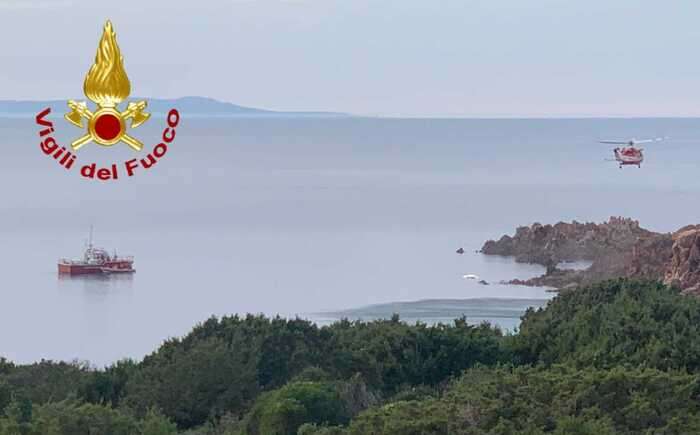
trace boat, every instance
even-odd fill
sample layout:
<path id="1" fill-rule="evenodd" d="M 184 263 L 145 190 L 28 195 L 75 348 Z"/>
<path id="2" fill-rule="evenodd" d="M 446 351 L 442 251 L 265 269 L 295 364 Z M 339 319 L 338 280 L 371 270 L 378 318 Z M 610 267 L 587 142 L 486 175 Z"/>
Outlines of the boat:
<path id="1" fill-rule="evenodd" d="M 125 256 L 121 257 L 117 255 L 116 250 L 112 256 L 104 249 L 93 246 L 92 239 L 92 227 L 90 230 L 90 236 L 82 259 L 72 260 L 63 258 L 58 260 L 58 274 L 75 275 L 102 274 L 125 273 L 131 273 L 135 272 L 133 266 L 134 258 L 131 256 Z"/>

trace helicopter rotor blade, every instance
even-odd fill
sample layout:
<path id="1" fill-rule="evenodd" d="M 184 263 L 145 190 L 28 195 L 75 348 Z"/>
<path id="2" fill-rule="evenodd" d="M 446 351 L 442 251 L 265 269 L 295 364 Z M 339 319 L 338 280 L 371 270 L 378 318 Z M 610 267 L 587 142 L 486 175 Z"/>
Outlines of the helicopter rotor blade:
<path id="1" fill-rule="evenodd" d="M 666 139 L 666 137 L 659 137 L 657 138 L 644 140 L 634 141 L 635 144 L 648 143 L 658 142 L 662 141 Z"/>
<path id="2" fill-rule="evenodd" d="M 623 145 L 628 144 L 631 142 L 629 141 L 619 141 L 605 140 L 601 140 L 603 141 L 599 141 L 599 143 L 606 144 L 614 144 Z"/>
<path id="3" fill-rule="evenodd" d="M 623 145 L 633 145 L 645 143 L 649 143 L 663 141 L 669 137 L 656 137 L 658 138 L 648 139 L 643 140 L 631 139 L 626 141 L 614 140 L 602 140 L 598 143 L 608 144 Z"/>

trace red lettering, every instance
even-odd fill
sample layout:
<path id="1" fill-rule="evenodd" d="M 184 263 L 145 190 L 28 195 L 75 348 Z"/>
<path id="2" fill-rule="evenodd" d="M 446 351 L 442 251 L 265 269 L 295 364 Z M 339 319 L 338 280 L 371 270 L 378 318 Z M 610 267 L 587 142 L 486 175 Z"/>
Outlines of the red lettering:
<path id="1" fill-rule="evenodd" d="M 48 115 L 51 111 L 51 107 L 48 107 L 43 111 L 36 115 L 36 123 L 42 126 L 49 127 L 53 127 L 53 123 L 44 119 L 44 117 Z M 178 118 L 179 120 L 179 115 Z"/>
<path id="2" fill-rule="evenodd" d="M 156 163 L 156 158 L 155 160 L 154 156 L 149 153 L 147 156 L 147 159 L 140 159 L 141 166 L 147 169 L 149 168 Z"/>
<path id="3" fill-rule="evenodd" d="M 179 122 L 180 116 L 179 117 L 179 112 L 175 109 L 171 109 L 168 114 L 167 118 L 167 122 L 168 124 L 171 128 L 175 128 Z M 175 119 L 171 121 L 171 117 Z"/>
<path id="4" fill-rule="evenodd" d="M 154 148 L 153 153 L 157 158 L 159 158 L 163 156 L 167 151 L 167 147 L 164 143 L 160 143 Z"/>
<path id="5" fill-rule="evenodd" d="M 65 147 L 61 147 L 61 148 L 57 150 L 55 154 L 53 156 L 57 161 L 61 155 L 62 155 L 64 151 L 66 151 Z"/>
<path id="6" fill-rule="evenodd" d="M 137 159 L 132 159 L 126 162 L 125 161 L 126 170 L 129 177 L 133 176 L 134 174 L 133 170 L 137 167 L 138 167 Z"/>
<path id="7" fill-rule="evenodd" d="M 60 161 L 59 163 L 62 165 L 66 166 L 67 163 L 70 158 L 71 158 L 72 154 L 69 152 L 68 151 Z"/>
<path id="8" fill-rule="evenodd" d="M 70 169 L 75 161 L 76 157 L 75 155 L 71 155 L 70 158 L 70 159 L 65 166 L 66 169 Z"/>
<path id="9" fill-rule="evenodd" d="M 90 178 L 94 178 L 95 175 L 96 165 L 95 163 L 91 163 L 93 164 L 85 165 L 82 167 L 80 172 L 83 177 Z"/>
<path id="10" fill-rule="evenodd" d="M 97 177 L 101 180 L 106 180 L 110 179 L 110 170 L 106 168 L 100 168 L 97 172 Z"/>
<path id="11" fill-rule="evenodd" d="M 175 137 L 175 133 L 176 133 L 174 129 L 166 128 L 163 132 L 162 138 L 165 143 L 171 143 Z M 169 131 L 172 134 L 169 136 L 167 135 Z"/>
<path id="12" fill-rule="evenodd" d="M 40 143 L 40 147 L 43 152 L 47 155 L 49 155 L 53 153 L 58 147 L 58 145 L 53 137 L 49 137 L 42 142 Z"/>

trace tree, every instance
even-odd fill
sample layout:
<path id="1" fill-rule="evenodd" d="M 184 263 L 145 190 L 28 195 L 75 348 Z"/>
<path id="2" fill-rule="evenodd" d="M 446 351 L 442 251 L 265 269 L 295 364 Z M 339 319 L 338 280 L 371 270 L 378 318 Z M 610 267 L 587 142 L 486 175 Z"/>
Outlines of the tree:
<path id="1" fill-rule="evenodd" d="M 150 408 L 145 417 L 141 423 L 141 435 L 166 435 L 177 434 L 177 426 L 155 408 Z"/>

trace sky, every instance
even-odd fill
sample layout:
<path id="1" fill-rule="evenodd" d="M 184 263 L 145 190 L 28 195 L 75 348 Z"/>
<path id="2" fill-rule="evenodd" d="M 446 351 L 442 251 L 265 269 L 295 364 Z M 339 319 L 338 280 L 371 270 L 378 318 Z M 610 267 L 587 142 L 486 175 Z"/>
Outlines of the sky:
<path id="1" fill-rule="evenodd" d="M 689 0 L 666 2 L 646 0 L 206 0 L 195 1 L 161 0 L 0 0 L 0 99 L 63 99 L 81 96 L 83 79 L 93 60 L 105 19 L 113 22 L 132 85 L 132 95 L 164 98 L 199 95 L 247 106 L 277 110 L 334 111 L 373 116 L 424 117 L 700 116 L 700 56 L 695 52 L 700 45 L 700 2 Z"/>

